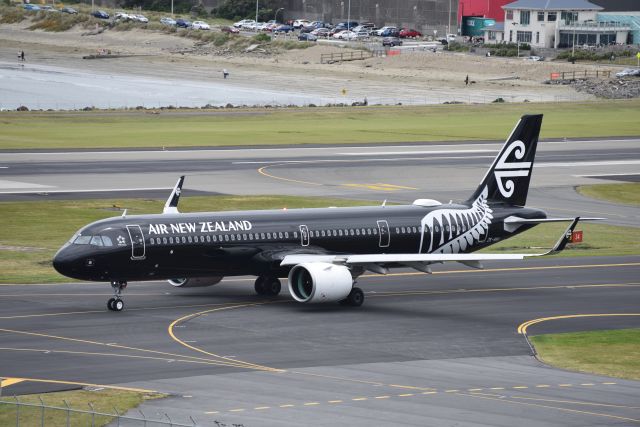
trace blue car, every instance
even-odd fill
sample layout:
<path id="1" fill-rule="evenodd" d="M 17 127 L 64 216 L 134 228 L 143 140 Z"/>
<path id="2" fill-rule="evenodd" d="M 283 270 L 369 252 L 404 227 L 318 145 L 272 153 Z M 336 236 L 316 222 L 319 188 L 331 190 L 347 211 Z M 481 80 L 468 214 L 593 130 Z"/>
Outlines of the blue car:
<path id="1" fill-rule="evenodd" d="M 91 15 L 99 19 L 109 19 L 109 14 L 101 10 L 98 10 L 93 12 L 92 11 Z"/>
<path id="2" fill-rule="evenodd" d="M 273 30 L 274 33 L 279 32 L 289 33 L 290 32 L 294 30 L 293 27 L 285 24 L 281 25 L 280 25 Z"/>
<path id="3" fill-rule="evenodd" d="M 192 24 L 191 22 L 185 19 L 180 18 L 176 20 L 176 26 L 182 28 L 190 28 Z"/>
<path id="4" fill-rule="evenodd" d="M 38 11 L 41 9 L 38 5 L 28 4 L 24 4 L 23 8 L 26 10 Z"/>

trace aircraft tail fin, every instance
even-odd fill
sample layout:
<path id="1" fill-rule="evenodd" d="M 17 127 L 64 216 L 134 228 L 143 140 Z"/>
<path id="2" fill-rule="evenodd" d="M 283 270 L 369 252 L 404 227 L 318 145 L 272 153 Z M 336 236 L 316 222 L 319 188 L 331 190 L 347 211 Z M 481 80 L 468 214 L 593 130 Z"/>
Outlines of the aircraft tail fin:
<path id="1" fill-rule="evenodd" d="M 503 203 L 518 206 L 524 206 L 526 202 L 542 120 L 543 115 L 524 115 L 518 122 L 477 189 L 470 199 L 471 203 L 486 192 L 487 203 Z"/>
<path id="2" fill-rule="evenodd" d="M 163 210 L 163 214 L 172 214 L 179 213 L 177 208 L 183 185 L 185 177 L 183 174 L 178 180 L 172 192 L 166 202 Z"/>

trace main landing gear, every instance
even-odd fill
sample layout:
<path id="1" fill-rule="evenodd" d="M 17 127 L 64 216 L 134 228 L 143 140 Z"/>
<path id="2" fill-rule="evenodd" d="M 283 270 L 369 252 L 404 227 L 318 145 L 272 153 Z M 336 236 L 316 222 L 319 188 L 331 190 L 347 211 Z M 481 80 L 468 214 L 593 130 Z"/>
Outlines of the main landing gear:
<path id="1" fill-rule="evenodd" d="M 360 307 L 364 302 L 365 297 L 364 293 L 361 289 L 357 287 L 353 287 L 346 299 L 340 301 L 340 304 L 345 305 L 356 307 Z"/>
<path id="2" fill-rule="evenodd" d="M 257 294 L 263 296 L 276 296 L 280 293 L 281 289 L 281 284 L 280 280 L 276 277 L 270 276 L 260 276 L 256 279 L 254 287 Z"/>
<path id="3" fill-rule="evenodd" d="M 107 306 L 109 310 L 118 312 L 123 310 L 124 306 L 124 302 L 121 298 L 122 291 L 126 288 L 128 282 L 112 281 L 111 285 L 114 291 L 114 297 L 110 298 L 107 303 Z"/>

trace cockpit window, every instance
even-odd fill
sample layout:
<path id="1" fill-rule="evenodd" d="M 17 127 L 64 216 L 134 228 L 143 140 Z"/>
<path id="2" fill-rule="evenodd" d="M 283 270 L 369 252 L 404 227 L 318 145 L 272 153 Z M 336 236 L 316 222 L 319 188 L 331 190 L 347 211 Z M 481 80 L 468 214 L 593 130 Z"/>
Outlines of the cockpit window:
<path id="1" fill-rule="evenodd" d="M 113 243 L 110 237 L 106 236 L 101 236 L 98 235 L 94 236 L 78 236 L 73 240 L 73 244 L 82 245 L 87 245 L 89 244 L 95 246 L 104 247 L 102 246 L 108 247 L 112 247 Z"/>
<path id="2" fill-rule="evenodd" d="M 90 243 L 92 236 L 84 236 L 80 235 L 75 239 L 73 243 L 76 244 L 81 245 L 85 245 L 90 244 Z"/>

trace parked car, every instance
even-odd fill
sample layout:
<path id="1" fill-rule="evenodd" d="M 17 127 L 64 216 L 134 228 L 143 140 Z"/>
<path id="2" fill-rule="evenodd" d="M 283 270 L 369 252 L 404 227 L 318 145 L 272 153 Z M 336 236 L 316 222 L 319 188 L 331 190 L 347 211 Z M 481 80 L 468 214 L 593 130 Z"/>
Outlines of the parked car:
<path id="1" fill-rule="evenodd" d="M 176 20 L 176 26 L 182 28 L 187 28 L 191 27 L 191 22 L 185 19 L 181 18 L 180 18 Z"/>
<path id="2" fill-rule="evenodd" d="M 28 4 L 24 4 L 23 7 L 25 10 L 38 11 L 41 9 L 38 5 Z"/>
<path id="3" fill-rule="evenodd" d="M 399 37 L 399 31 L 395 28 L 391 28 L 387 29 L 381 33 L 379 35 L 383 37 Z"/>
<path id="4" fill-rule="evenodd" d="M 312 34 L 318 37 L 322 37 L 326 38 L 329 36 L 330 30 L 327 28 L 318 28 L 314 30 L 309 34 Z"/>
<path id="5" fill-rule="evenodd" d="M 616 73 L 616 77 L 639 76 L 640 76 L 640 69 L 628 68 Z"/>
<path id="6" fill-rule="evenodd" d="M 422 33 L 414 29 L 410 29 L 404 28 L 399 33 L 399 37 L 402 38 L 416 38 L 421 37 L 424 35 Z"/>
<path id="7" fill-rule="evenodd" d="M 59 10 L 55 8 L 51 5 L 44 5 L 40 7 L 41 10 L 47 12 L 59 12 Z"/>
<path id="8" fill-rule="evenodd" d="M 79 12 L 73 8 L 69 7 L 63 7 L 61 10 L 61 12 L 71 14 L 76 14 Z"/>
<path id="9" fill-rule="evenodd" d="M 341 30 L 333 35 L 332 37 L 336 39 L 346 40 L 350 40 L 351 38 L 355 38 L 355 33 L 352 32 L 347 30 Z"/>
<path id="10" fill-rule="evenodd" d="M 222 32 L 232 34 L 236 34 L 240 32 L 239 29 L 232 26 L 224 26 L 220 28 Z"/>
<path id="11" fill-rule="evenodd" d="M 317 36 L 310 33 L 300 33 L 298 36 L 298 40 L 303 41 L 317 41 L 318 39 L 318 37 Z"/>
<path id="12" fill-rule="evenodd" d="M 135 15 L 131 15 L 131 19 L 142 23 L 147 23 L 149 22 L 148 18 L 143 15 L 139 14 Z"/>
<path id="13" fill-rule="evenodd" d="M 451 42 L 456 41 L 457 35 L 455 34 L 447 34 L 446 38 L 447 42 Z"/>
<path id="14" fill-rule="evenodd" d="M 534 61 L 544 61 L 544 57 L 541 56 L 537 56 L 533 55 L 524 58 L 525 60 Z"/>
<path id="15" fill-rule="evenodd" d="M 116 12 L 115 16 L 114 14 L 114 19 L 121 21 L 126 21 L 134 18 L 132 14 L 131 16 L 125 12 Z"/>
<path id="16" fill-rule="evenodd" d="M 336 30 L 339 30 L 352 29 L 358 26 L 359 25 L 357 21 L 347 21 L 349 22 L 344 22 L 338 23 L 335 27 Z"/>
<path id="17" fill-rule="evenodd" d="M 195 21 L 192 23 L 192 27 L 193 29 L 202 30 L 210 30 L 210 25 L 207 23 L 203 21 Z"/>
<path id="18" fill-rule="evenodd" d="M 234 23 L 233 26 L 236 28 L 241 28 L 245 25 L 249 23 L 255 23 L 255 20 L 247 19 L 245 19 Z"/>
<path id="19" fill-rule="evenodd" d="M 397 37 L 385 37 L 384 39 L 383 37 L 382 45 L 392 47 L 397 46 L 401 46 L 403 43 L 401 39 Z"/>
<path id="20" fill-rule="evenodd" d="M 376 35 L 381 36 L 382 36 L 384 32 L 392 30 L 397 32 L 397 28 L 392 26 L 383 26 L 383 27 L 378 30 L 377 29 Z"/>
<path id="21" fill-rule="evenodd" d="M 92 11 L 91 15 L 99 19 L 109 19 L 110 15 L 106 12 L 101 10 L 97 10 L 93 12 Z"/>
<path id="22" fill-rule="evenodd" d="M 284 24 L 282 25 L 280 25 L 273 30 L 273 32 L 281 32 L 288 33 L 294 30 L 292 26 Z"/>
<path id="23" fill-rule="evenodd" d="M 299 29 L 310 24 L 310 23 L 308 20 L 304 19 L 298 19 L 294 21 L 292 26 L 293 26 L 294 29 Z"/>
<path id="24" fill-rule="evenodd" d="M 160 20 L 161 23 L 165 25 L 174 26 L 176 25 L 176 20 L 170 17 L 162 17 Z"/>

